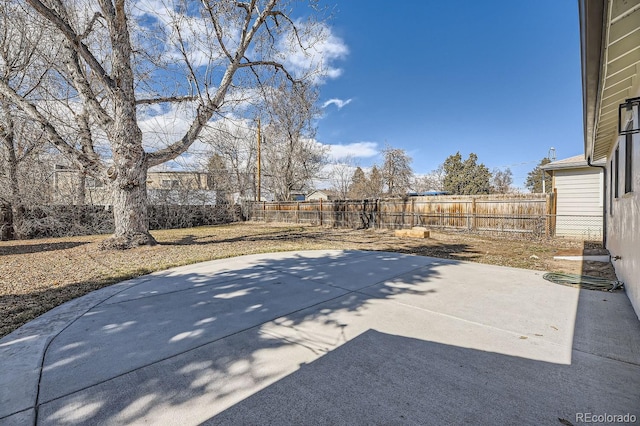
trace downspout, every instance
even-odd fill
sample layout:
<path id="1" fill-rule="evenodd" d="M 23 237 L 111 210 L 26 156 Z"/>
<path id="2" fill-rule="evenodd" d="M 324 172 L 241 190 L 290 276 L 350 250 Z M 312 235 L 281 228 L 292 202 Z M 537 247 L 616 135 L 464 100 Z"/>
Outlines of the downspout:
<path id="1" fill-rule="evenodd" d="M 606 248 L 607 238 L 607 211 L 606 207 L 607 197 L 607 177 L 606 166 L 598 165 L 593 165 L 591 162 L 591 156 L 587 156 L 587 163 L 589 167 L 600 168 L 603 170 L 603 199 L 602 201 L 603 205 L 602 209 L 603 223 L 603 239 L 602 243 L 604 248 Z"/>

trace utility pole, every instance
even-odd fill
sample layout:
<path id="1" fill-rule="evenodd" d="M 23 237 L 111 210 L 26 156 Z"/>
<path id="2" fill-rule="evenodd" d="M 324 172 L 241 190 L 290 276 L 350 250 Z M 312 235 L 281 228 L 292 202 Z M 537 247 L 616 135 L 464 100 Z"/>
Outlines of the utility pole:
<path id="1" fill-rule="evenodd" d="M 551 147 L 548 152 L 548 154 L 547 158 L 550 162 L 554 162 L 556 159 L 555 148 Z M 542 179 L 542 193 L 546 193 L 546 183 L 545 174 L 544 170 L 541 169 Z"/>
<path id="2" fill-rule="evenodd" d="M 261 137 L 260 118 L 258 118 L 257 137 L 257 188 L 256 201 L 261 201 Z"/>

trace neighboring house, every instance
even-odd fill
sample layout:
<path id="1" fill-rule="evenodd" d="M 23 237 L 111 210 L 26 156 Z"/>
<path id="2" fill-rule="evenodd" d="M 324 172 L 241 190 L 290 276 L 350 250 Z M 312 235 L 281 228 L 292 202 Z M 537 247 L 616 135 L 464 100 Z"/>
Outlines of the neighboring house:
<path id="1" fill-rule="evenodd" d="M 409 196 L 415 197 L 424 196 L 436 196 L 451 195 L 451 192 L 447 191 L 433 190 L 428 190 L 430 191 L 416 192 L 410 192 L 406 194 Z"/>
<path id="2" fill-rule="evenodd" d="M 540 167 L 552 176 L 552 187 L 556 197 L 555 202 L 556 209 L 555 236 L 576 237 L 592 240 L 601 240 L 603 228 L 603 169 L 591 167 L 587 164 L 583 154 L 552 162 Z M 597 164 L 603 165 L 604 161 Z"/>
<path id="3" fill-rule="evenodd" d="M 226 194 L 217 194 L 208 187 L 207 173 L 186 171 L 156 171 L 150 170 L 147 175 L 147 191 L 150 204 L 215 204 L 216 200 L 223 198 Z M 111 193 L 106 185 L 99 180 L 87 176 L 84 180 L 84 191 L 82 195 L 82 180 L 79 171 L 63 165 L 57 165 L 54 170 L 53 187 L 53 204 L 78 204 L 101 205 L 111 205 Z"/>
<path id="4" fill-rule="evenodd" d="M 590 162 L 605 160 L 606 165 L 605 184 L 605 220 L 606 224 L 605 233 L 606 247 L 617 260 L 613 262 L 618 278 L 625 283 L 626 292 L 640 318 L 640 133 L 620 135 L 619 126 L 624 131 L 640 127 L 638 120 L 638 107 L 626 110 L 619 116 L 619 106 L 629 99 L 640 97 L 640 8 L 637 0 L 579 0 L 583 92 L 584 140 L 585 158 Z"/>
<path id="5" fill-rule="evenodd" d="M 84 185 L 81 175 L 78 170 L 67 165 L 59 164 L 55 164 L 52 182 L 51 204 L 74 205 L 78 204 L 99 205 L 111 205 L 110 201 L 111 195 L 104 184 L 99 180 L 89 177 L 84 177 Z"/>
<path id="6" fill-rule="evenodd" d="M 232 199 L 233 195 L 221 190 L 213 190 L 209 185 L 208 174 L 203 172 L 183 171 L 154 171 L 151 169 L 147 175 L 147 192 L 150 204 L 206 205 L 210 205 L 218 203 L 232 203 Z"/>
<path id="7" fill-rule="evenodd" d="M 304 191 L 291 191 L 289 200 L 292 201 L 305 201 L 306 199 L 306 195 Z"/>
<path id="8" fill-rule="evenodd" d="M 314 190 L 306 195 L 305 198 L 306 201 L 316 201 L 320 200 L 327 201 L 329 198 L 327 194 L 321 190 Z"/>
<path id="9" fill-rule="evenodd" d="M 327 201 L 340 199 L 339 195 L 336 191 L 328 190 L 314 190 L 306 195 L 306 201 L 316 201 L 320 200 Z"/>
<path id="10" fill-rule="evenodd" d="M 179 171 L 149 171 L 147 175 L 147 189 L 174 189 L 178 188 L 189 189 L 208 189 L 208 174 L 203 172 Z"/>

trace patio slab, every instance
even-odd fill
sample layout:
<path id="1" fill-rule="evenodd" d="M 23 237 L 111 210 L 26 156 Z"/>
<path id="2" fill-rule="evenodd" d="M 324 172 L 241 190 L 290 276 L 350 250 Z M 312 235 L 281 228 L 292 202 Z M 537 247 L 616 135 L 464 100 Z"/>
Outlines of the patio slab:
<path id="1" fill-rule="evenodd" d="M 449 423 L 558 424 L 560 418 L 580 425 L 579 413 L 640 415 L 640 325 L 624 293 L 593 292 L 552 284 L 542 279 L 540 272 L 383 252 L 329 250 L 246 256 L 175 268 L 102 289 L 54 309 L 0 340 L 0 425 L 37 424 L 444 424 Z"/>

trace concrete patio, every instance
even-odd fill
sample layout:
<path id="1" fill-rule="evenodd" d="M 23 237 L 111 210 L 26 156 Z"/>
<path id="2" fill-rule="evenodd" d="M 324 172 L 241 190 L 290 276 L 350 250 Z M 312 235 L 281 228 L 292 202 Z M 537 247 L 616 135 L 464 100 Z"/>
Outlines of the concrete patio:
<path id="1" fill-rule="evenodd" d="M 632 415 L 640 422 L 640 324 L 625 294 L 580 290 L 544 281 L 541 272 L 391 253 L 335 250 L 263 254 L 220 260 L 171 269 L 105 288 L 56 308 L 0 340 L 0 425 L 49 424 L 454 424 L 563 424 L 582 424 L 585 415 Z"/>

